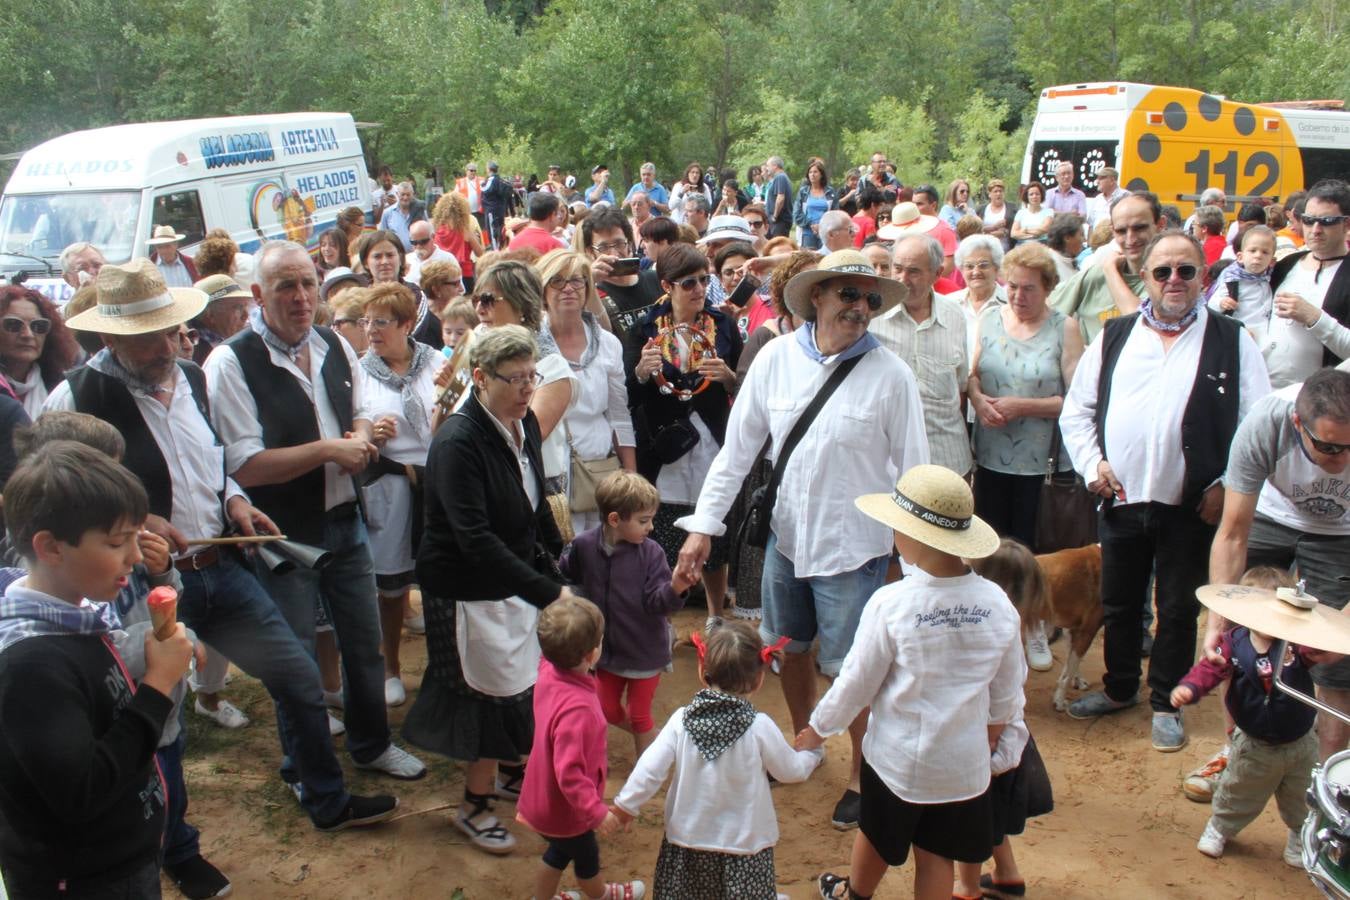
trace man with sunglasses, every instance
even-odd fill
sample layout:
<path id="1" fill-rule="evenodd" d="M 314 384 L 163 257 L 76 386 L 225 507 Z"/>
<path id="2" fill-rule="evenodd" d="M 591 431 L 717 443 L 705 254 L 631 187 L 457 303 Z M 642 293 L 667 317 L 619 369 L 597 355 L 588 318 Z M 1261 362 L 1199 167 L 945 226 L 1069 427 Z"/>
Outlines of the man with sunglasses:
<path id="1" fill-rule="evenodd" d="M 1144 611 L 1150 575 L 1156 573 L 1157 629 L 1148 671 L 1154 749 L 1164 752 L 1179 751 L 1187 741 L 1180 713 L 1171 706 L 1170 693 L 1193 664 L 1199 606 L 1194 591 L 1208 580 L 1206 560 L 1223 507 L 1223 478 L 1233 437 L 1246 412 L 1270 390 L 1260 351 L 1239 321 L 1210 313 L 1200 299 L 1204 255 L 1200 245 L 1182 232 L 1168 231 L 1152 239 L 1139 257 L 1148 293 L 1137 313 L 1107 320 L 1100 339 L 1088 346 L 1076 370 L 1060 418 L 1063 443 L 1088 490 L 1103 497 L 1099 526 L 1105 633 L 1103 690 L 1083 695 L 1069 709 L 1070 716 L 1084 720 L 1130 707 L 1139 701 Z M 1116 205 L 1137 203 L 1137 194 Z"/>
<path id="2" fill-rule="evenodd" d="M 428 220 L 420 220 L 409 226 L 409 238 L 413 251 L 405 256 L 406 266 L 404 281 L 421 286 L 421 268 L 428 263 L 436 261 L 458 262 L 454 255 L 436 245 L 433 239 L 433 226 Z"/>
<path id="3" fill-rule="evenodd" d="M 1319 367 L 1337 364 L 1350 355 L 1350 267 L 1343 262 L 1347 252 L 1348 217 L 1350 213 L 1350 185 L 1338 180 L 1324 180 L 1312 186 L 1305 199 L 1303 212 L 1297 215 L 1303 229 L 1305 250 L 1290 254 L 1275 264 L 1270 280 L 1275 292 L 1272 316 L 1263 348 L 1273 385 L 1278 388 L 1307 379 Z"/>
<path id="4" fill-rule="evenodd" d="M 767 643 L 790 637 L 782 667 L 782 686 L 795 734 L 805 728 L 817 697 L 817 669 L 829 679 L 838 675 L 867 599 L 884 583 L 893 535 L 858 512 L 852 499 L 866 492 L 892 491 L 899 473 L 929 460 L 923 407 L 914 373 L 867 330 L 869 321 L 900 304 L 908 291 L 901 282 L 877 277 L 861 252 L 847 248 L 824 257 L 818 268 L 799 273 L 788 283 L 783 299 L 802 327 L 765 345 L 741 382 L 726 430 L 726 439 L 705 479 L 694 514 L 675 522 L 690 533 L 680 553 L 679 566 L 696 577 L 711 549 L 711 536 L 725 533 L 723 520 L 768 437 L 772 459 L 782 454 L 784 442 L 827 379 L 844 363 L 859 357 L 787 458 L 770 518 L 771 532 L 765 552 L 762 635 Z M 849 728 L 853 749 L 850 783 L 830 818 L 841 831 L 858 826 L 861 745 L 868 718 L 864 713 Z M 820 648 L 814 661 L 810 651 L 817 636 Z"/>
<path id="5" fill-rule="evenodd" d="M 1350 582 L 1345 579 L 1350 555 L 1350 371 L 1322 367 L 1300 385 L 1290 385 L 1263 398 L 1242 421 L 1233 441 L 1224 478 L 1225 494 L 1222 518 L 1209 557 L 1209 582 L 1215 584 L 1234 584 L 1249 567 L 1268 564 L 1284 570 L 1295 564 L 1308 593 L 1338 610 L 1350 602 Z M 1350 713 L 1350 661 L 1315 666 L 1312 674 L 1321 700 Z M 1321 760 L 1344 748 L 1350 738 L 1350 726 L 1319 712 L 1317 730 Z M 1224 620 L 1211 612 L 1204 641 L 1205 654 L 1215 660 Z"/>

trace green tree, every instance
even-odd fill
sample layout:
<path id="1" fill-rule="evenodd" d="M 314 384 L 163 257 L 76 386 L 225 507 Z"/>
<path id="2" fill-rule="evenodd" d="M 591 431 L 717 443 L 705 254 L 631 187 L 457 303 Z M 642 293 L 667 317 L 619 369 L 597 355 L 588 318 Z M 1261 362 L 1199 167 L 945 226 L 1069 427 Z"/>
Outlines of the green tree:
<path id="1" fill-rule="evenodd" d="M 934 122 L 925 109 L 928 96 L 926 91 L 911 103 L 905 103 L 893 97 L 882 97 L 873 103 L 868 113 L 868 127 L 845 132 L 843 144 L 849 158 L 860 161 L 868 159 L 872 153 L 880 151 L 895 165 L 902 181 L 910 185 L 931 180 L 935 170 L 933 153 L 936 139 Z"/>
<path id="2" fill-rule="evenodd" d="M 992 177 L 1016 180 L 1012 177 L 1019 167 L 1026 139 L 1016 143 L 1016 136 L 1002 131 L 1002 123 L 1009 117 L 1006 103 L 992 101 L 977 90 L 966 104 L 966 109 L 956 123 L 956 136 L 945 158 L 937 167 L 937 178 L 943 186 L 959 177 L 968 180 L 975 191 Z"/>

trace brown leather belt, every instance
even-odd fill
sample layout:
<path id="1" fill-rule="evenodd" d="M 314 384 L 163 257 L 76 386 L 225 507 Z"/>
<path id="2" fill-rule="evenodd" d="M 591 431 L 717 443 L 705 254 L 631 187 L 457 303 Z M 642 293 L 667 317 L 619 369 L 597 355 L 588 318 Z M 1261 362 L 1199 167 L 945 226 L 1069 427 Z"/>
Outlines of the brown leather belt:
<path id="1" fill-rule="evenodd" d="M 174 567 L 181 572 L 189 572 L 198 571 L 216 565 L 220 560 L 220 552 L 218 547 L 209 546 L 191 555 L 179 558 L 174 561 Z"/>

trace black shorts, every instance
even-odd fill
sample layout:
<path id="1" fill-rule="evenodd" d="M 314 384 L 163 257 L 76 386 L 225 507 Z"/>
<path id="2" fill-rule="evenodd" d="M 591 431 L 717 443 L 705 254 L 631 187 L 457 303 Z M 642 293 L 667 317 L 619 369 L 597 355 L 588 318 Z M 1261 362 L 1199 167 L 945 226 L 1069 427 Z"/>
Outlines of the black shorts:
<path id="1" fill-rule="evenodd" d="M 555 870 L 564 871 L 569 863 L 573 865 L 575 877 L 579 880 L 586 880 L 596 877 L 600 871 L 600 857 L 597 839 L 594 831 L 588 831 L 583 834 L 571 837 L 544 837 L 549 842 L 543 855 L 543 862 Z"/>
<path id="2" fill-rule="evenodd" d="M 891 867 L 904 865 L 911 845 L 942 857 L 960 862 L 980 863 L 991 857 L 993 844 L 993 816 L 989 790 L 969 800 L 935 804 L 910 803 L 894 795 L 864 758 L 861 769 L 861 794 L 860 829 L 883 860 Z"/>

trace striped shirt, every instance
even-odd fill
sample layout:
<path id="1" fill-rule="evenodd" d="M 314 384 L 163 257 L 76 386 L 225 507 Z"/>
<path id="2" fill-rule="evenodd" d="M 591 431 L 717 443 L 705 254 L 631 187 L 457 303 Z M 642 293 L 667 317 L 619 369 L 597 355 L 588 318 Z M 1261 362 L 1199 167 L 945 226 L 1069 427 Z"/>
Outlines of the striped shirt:
<path id="1" fill-rule="evenodd" d="M 960 405 L 969 373 L 965 315 L 960 305 L 935 293 L 932 297 L 932 313 L 921 324 L 914 321 L 903 303 L 873 319 L 869 327 L 882 343 L 908 364 L 917 378 L 925 414 L 925 422 L 931 462 L 948 468 L 964 476 L 972 467 L 970 442 Z"/>

